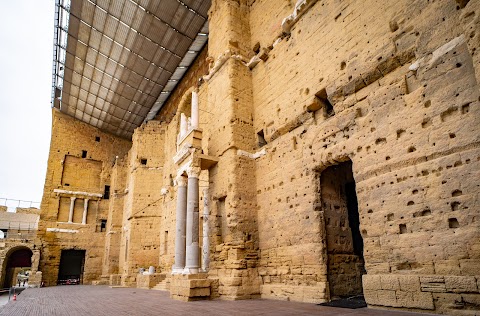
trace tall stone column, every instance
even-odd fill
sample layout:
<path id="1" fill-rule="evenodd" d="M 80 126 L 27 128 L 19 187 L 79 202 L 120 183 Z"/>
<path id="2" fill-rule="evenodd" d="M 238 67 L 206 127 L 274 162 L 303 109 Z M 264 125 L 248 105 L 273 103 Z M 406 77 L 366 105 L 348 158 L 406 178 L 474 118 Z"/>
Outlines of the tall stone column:
<path id="1" fill-rule="evenodd" d="M 181 113 L 180 118 L 180 138 L 181 138 L 187 133 L 188 127 L 187 118 L 185 114 L 183 113 Z"/>
<path id="2" fill-rule="evenodd" d="M 177 194 L 176 217 L 175 246 L 175 252 L 174 265 L 172 270 L 172 274 L 182 273 L 185 267 L 185 254 L 186 224 L 187 200 L 187 182 L 185 176 L 179 176 L 176 178 L 177 188 Z"/>
<path id="3" fill-rule="evenodd" d="M 191 124 L 193 129 L 198 129 L 199 127 L 199 109 L 198 96 L 198 92 L 194 90 L 195 91 L 192 91 L 191 110 Z"/>
<path id="4" fill-rule="evenodd" d="M 186 262 L 184 274 L 191 274 L 198 273 L 199 267 L 199 178 L 201 170 L 199 167 L 190 167 L 187 169 L 188 179 L 187 206 L 187 213 L 186 230 L 187 228 L 186 237 Z"/>
<path id="5" fill-rule="evenodd" d="M 76 197 L 71 197 L 71 199 L 69 213 L 68 223 L 72 223 L 73 221 L 73 216 L 74 208 Z"/>
<path id="6" fill-rule="evenodd" d="M 207 272 L 209 267 L 210 258 L 209 257 L 209 211 L 208 188 L 203 189 L 203 199 L 204 203 L 203 214 L 203 234 L 202 257 L 202 271 Z"/>
<path id="7" fill-rule="evenodd" d="M 89 199 L 87 198 L 85 199 L 84 200 L 84 208 L 82 220 L 82 224 L 86 224 L 88 208 Z"/>

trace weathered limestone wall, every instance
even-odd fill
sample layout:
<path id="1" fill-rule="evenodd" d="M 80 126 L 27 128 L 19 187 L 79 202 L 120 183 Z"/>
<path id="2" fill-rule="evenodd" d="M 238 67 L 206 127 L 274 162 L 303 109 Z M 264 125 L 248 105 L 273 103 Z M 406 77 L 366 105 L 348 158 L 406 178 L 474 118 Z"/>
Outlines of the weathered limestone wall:
<path id="1" fill-rule="evenodd" d="M 360 1 L 306 0 L 295 8 L 295 0 L 213 0 L 209 15 L 209 43 L 156 118 L 136 130 L 128 153 L 129 144 L 55 112 L 51 152 L 42 210 L 41 228 L 44 246 L 42 268 L 50 285 L 56 280 L 61 249 L 87 249 L 85 283 L 106 274 L 125 285 L 150 287 L 151 277 L 138 277 L 138 268 L 152 265 L 167 275 L 172 295 L 185 298 L 197 289 L 202 297 L 237 299 L 258 297 L 318 303 L 362 290 L 369 305 L 446 313 L 467 314 L 480 309 L 480 229 L 478 213 L 480 69 L 478 29 L 480 12 L 479 1 Z M 191 93 L 199 78 L 199 126 L 202 131 L 201 152 L 219 160 L 200 174 L 200 193 L 206 188 L 209 198 L 210 270 L 201 290 L 192 287 L 190 276 L 169 278 L 175 251 L 177 176 L 181 171 L 175 161 L 181 113 L 191 116 Z M 69 194 L 55 195 L 53 189 L 103 191 L 104 184 L 111 184 L 111 200 L 90 201 L 90 210 L 86 225 L 81 225 L 82 194 L 72 205 Z M 363 246 L 363 260 L 355 249 L 348 216 L 350 192 L 345 187 L 354 180 Z M 95 220 L 107 218 L 107 233 L 93 234 Z M 45 232 L 46 227 L 77 230 L 76 233 Z M 339 164 L 348 164 L 348 172 L 330 172 Z M 290 30 L 281 21 L 294 12 Z M 73 204 L 75 224 L 58 223 L 67 221 Z M 102 148 L 93 140 L 100 134 Z M 79 178 L 75 169 L 86 169 Z"/>
<path id="2" fill-rule="evenodd" d="M 127 173 L 126 162 L 124 158 L 117 158 L 115 164 L 112 169 L 111 180 L 111 194 L 107 220 L 104 261 L 102 267 L 102 275 L 106 276 L 112 274 L 119 274 L 119 269 L 120 246 L 122 230 L 122 224 L 124 209 L 124 198 L 127 193 L 126 191 L 126 177 Z"/>
<path id="3" fill-rule="evenodd" d="M 136 276 L 140 267 L 147 268 L 154 265 L 158 270 L 159 262 L 158 256 L 160 249 L 160 229 L 162 213 L 161 204 L 164 197 L 160 194 L 163 185 L 164 145 L 164 131 L 159 121 L 151 121 L 135 130 L 132 140 L 132 147 L 128 155 L 126 195 L 124 201 L 122 238 L 125 249 L 119 254 L 125 258 L 122 267 L 122 282 L 126 285 L 136 284 Z"/>
<path id="4" fill-rule="evenodd" d="M 110 185 L 110 173 L 116 156 L 124 156 L 131 145 L 130 141 L 115 137 L 63 114 L 53 108 L 52 138 L 43 197 L 42 201 L 38 235 L 42 242 L 42 250 L 40 266 L 46 285 L 55 285 L 57 280 L 61 249 L 82 249 L 86 251 L 83 281 L 86 285 L 101 276 L 105 239 L 105 232 L 100 232 L 100 221 L 107 219 L 109 203 L 103 196 L 106 185 Z M 66 199 L 68 204 L 71 197 L 76 197 L 74 204 L 73 223 L 68 223 L 62 215 L 64 205 L 61 201 Z M 84 201 L 89 198 L 86 224 L 82 224 Z M 102 166 L 98 173 L 91 170 L 84 170 L 86 165 Z M 61 181 L 65 179 L 65 170 L 68 170 L 68 182 Z M 73 164 L 68 163 L 66 157 L 72 157 Z M 63 190 L 64 193 L 55 193 L 54 189 Z M 98 193 L 101 197 L 88 195 Z M 46 231 L 49 228 L 57 231 Z"/>
<path id="5" fill-rule="evenodd" d="M 299 19 L 289 35 L 269 51 L 267 60 L 258 64 L 252 71 L 255 132 L 264 131 L 267 154 L 257 159 L 256 171 L 260 257 L 259 272 L 262 277 L 262 297 L 318 302 L 329 298 L 327 278 L 326 235 L 320 188 L 320 174 L 326 167 L 348 159 L 352 161 L 360 214 L 360 227 L 364 242 L 364 254 L 367 274 L 364 278 L 364 292 L 369 305 L 433 310 L 452 313 L 452 308 L 461 310 L 478 309 L 479 250 L 478 194 L 479 118 L 478 51 L 478 39 L 474 25 L 478 25 L 478 2 L 471 1 L 463 8 L 454 0 L 432 2 L 397 1 L 393 2 L 319 1 Z M 283 5 L 257 0 L 250 5 L 251 43 L 265 47 L 275 41 L 281 20 L 287 10 L 289 0 Z"/>
<path id="6" fill-rule="evenodd" d="M 238 299 L 258 296 L 260 280 L 257 269 L 258 245 L 255 186 L 255 165 L 251 158 L 237 154 L 241 151 L 251 153 L 255 146 L 255 136 L 253 128 L 253 114 L 252 81 L 250 71 L 240 59 L 228 58 L 225 63 L 211 78 L 206 84 L 208 95 L 208 111 L 211 115 L 209 127 L 204 136 L 208 142 L 208 154 L 216 157 L 220 160 L 209 172 L 210 187 L 209 191 L 211 198 L 210 206 L 211 212 L 210 221 L 213 256 L 211 259 L 209 275 L 219 279 L 218 293 L 225 299 Z M 228 51 L 233 55 L 246 55 L 250 36 L 248 7 L 245 1 L 213 1 L 210 11 L 209 22 L 210 30 L 209 55 L 216 58 Z"/>

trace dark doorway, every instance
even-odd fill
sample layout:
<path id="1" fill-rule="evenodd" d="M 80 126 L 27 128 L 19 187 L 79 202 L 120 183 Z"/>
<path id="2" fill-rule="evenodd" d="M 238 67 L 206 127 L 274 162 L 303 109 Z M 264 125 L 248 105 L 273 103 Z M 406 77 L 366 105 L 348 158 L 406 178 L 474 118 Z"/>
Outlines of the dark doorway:
<path id="1" fill-rule="evenodd" d="M 17 273 L 24 274 L 31 269 L 31 258 L 33 253 L 30 249 L 26 248 L 20 248 L 7 255 L 5 259 L 7 262 L 5 269 L 4 281 L 2 287 L 6 288 L 10 287 L 16 283 L 17 279 Z"/>
<path id="2" fill-rule="evenodd" d="M 328 262 L 328 278 L 330 289 L 330 295 L 332 299 L 340 297 L 351 297 L 363 294 L 362 283 L 362 276 L 365 272 L 364 266 L 363 249 L 363 241 L 360 231 L 359 225 L 360 225 L 356 193 L 351 160 L 337 165 L 329 167 L 322 172 L 321 177 L 321 191 L 322 207 L 324 211 L 326 229 Z"/>
<path id="3" fill-rule="evenodd" d="M 62 285 L 82 284 L 85 255 L 85 250 L 62 250 L 61 255 L 59 270 L 58 279 L 57 284 Z"/>

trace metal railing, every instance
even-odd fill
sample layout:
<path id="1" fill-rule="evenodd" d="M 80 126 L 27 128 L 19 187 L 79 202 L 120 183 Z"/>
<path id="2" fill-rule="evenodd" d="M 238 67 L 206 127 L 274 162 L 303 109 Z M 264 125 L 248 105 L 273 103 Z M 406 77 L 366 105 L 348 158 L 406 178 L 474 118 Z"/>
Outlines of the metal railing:
<path id="1" fill-rule="evenodd" d="M 12 199 L 6 198 L 1 198 L 0 196 L 0 206 L 5 206 L 10 210 L 8 211 L 13 211 L 12 208 L 30 208 L 34 207 L 36 208 L 40 208 L 40 202 L 29 201 L 23 200 Z"/>

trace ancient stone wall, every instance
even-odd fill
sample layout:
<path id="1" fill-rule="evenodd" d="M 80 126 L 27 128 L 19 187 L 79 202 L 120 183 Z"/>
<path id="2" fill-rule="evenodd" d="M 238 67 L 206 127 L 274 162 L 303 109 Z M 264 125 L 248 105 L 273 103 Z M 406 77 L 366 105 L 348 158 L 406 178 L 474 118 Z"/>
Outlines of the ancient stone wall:
<path id="1" fill-rule="evenodd" d="M 55 285 L 57 281 L 58 269 L 60 262 L 61 250 L 74 249 L 86 250 L 84 267 L 83 282 L 87 284 L 101 276 L 105 241 L 105 232 L 102 228 L 102 220 L 106 223 L 109 204 L 108 186 L 110 186 L 110 178 L 111 170 L 117 156 L 124 156 L 130 147 L 131 142 L 102 132 L 98 129 L 76 120 L 53 109 L 52 137 L 44 191 L 42 201 L 38 235 L 42 243 L 40 269 L 43 273 L 44 280 L 47 285 Z M 74 197 L 73 206 L 72 223 L 69 223 L 70 207 Z M 85 205 L 87 199 L 86 223 L 82 224 Z"/>
<path id="2" fill-rule="evenodd" d="M 80 222 L 81 200 L 72 203 L 68 194 L 53 193 L 53 189 L 71 190 L 76 177 L 68 169 L 91 163 L 78 188 L 101 188 L 110 181 L 113 196 L 109 205 L 99 197 L 96 217 L 68 232 L 44 232 L 43 268 L 49 268 L 47 281 L 54 282 L 61 248 L 76 246 L 89 251 L 86 281 L 102 274 L 121 274 L 123 285 L 145 284 L 145 278 L 138 278 L 138 268 L 152 265 L 168 276 L 174 262 L 176 223 L 177 176 L 184 174 L 179 157 L 181 113 L 192 116 L 191 95 L 198 82 L 200 147 L 184 152 L 213 157 L 218 161 L 200 171 L 200 192 L 206 189 L 209 201 L 210 268 L 202 290 L 212 298 L 235 299 L 258 297 L 319 303 L 337 296 L 364 294 L 368 305 L 462 314 L 480 309 L 480 228 L 478 220 L 479 120 L 480 91 L 479 87 L 478 30 L 480 10 L 478 1 L 369 1 L 213 0 L 209 15 L 209 44 L 156 118 L 136 129 L 131 148 L 126 155 L 129 143 L 110 137 L 109 147 L 97 152 L 91 137 L 98 131 L 54 112 L 54 130 L 42 211 L 42 227 L 72 229 L 72 224 L 62 223 L 74 208 L 73 222 Z M 89 223 L 99 218 L 107 218 L 107 237 L 84 239 Z M 188 277 L 171 279 L 171 294 L 185 299 L 192 285 Z M 103 271 L 94 270 L 91 264 L 101 262 L 104 250 Z M 96 177 L 97 161 L 102 162 L 99 182 Z M 72 163 L 60 166 L 69 156 Z M 120 156 L 112 170 L 115 155 Z"/>
<path id="3" fill-rule="evenodd" d="M 479 262 L 478 242 L 480 229 L 475 213 L 478 202 L 476 180 L 478 164 L 479 92 L 472 43 L 477 33 L 467 33 L 461 22 L 463 17 L 475 25 L 478 18 L 478 2 L 471 1 L 464 7 L 447 0 L 430 3 L 406 1 L 389 2 L 317 1 L 294 25 L 290 34 L 270 48 L 267 60 L 258 64 L 252 71 L 255 132 L 264 131 L 266 155 L 257 159 L 258 224 L 263 297 L 309 301 L 328 299 L 325 210 L 322 203 L 320 175 L 327 166 L 348 160 L 352 161 L 358 199 L 365 260 L 364 293 L 369 304 L 446 312 L 449 308 L 464 309 L 478 308 L 479 289 L 475 287 Z M 252 46 L 258 41 L 263 46 L 276 41 L 279 15 L 288 5 L 273 6 L 271 1 L 254 1 L 250 7 Z"/>
<path id="4" fill-rule="evenodd" d="M 164 131 L 159 121 L 150 121 L 135 130 L 132 140 L 132 147 L 128 155 L 128 163 L 126 173 L 126 195 L 124 199 L 124 204 L 122 238 L 122 244 L 125 244 L 124 252 L 119 255 L 125 258 L 122 265 L 122 283 L 129 285 L 136 283 L 136 278 L 139 268 L 147 268 L 152 265 L 159 269 L 160 235 L 160 227 L 162 218 L 161 207 L 164 198 L 162 194 L 164 155 Z"/>
<path id="5" fill-rule="evenodd" d="M 110 198 L 110 202 L 107 219 L 104 261 L 102 267 L 102 274 L 106 277 L 112 274 L 119 274 L 120 245 L 121 241 L 123 213 L 124 213 L 124 198 L 127 193 L 126 188 L 126 175 L 127 173 L 126 162 L 124 158 L 118 158 L 115 163 L 112 169 L 111 180 L 111 188 L 112 194 Z"/>

